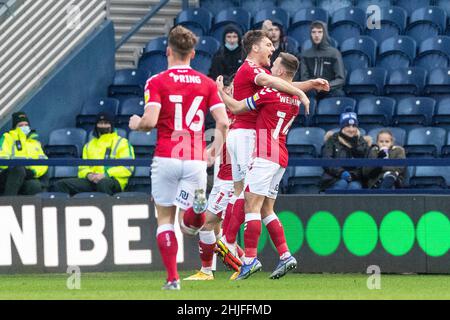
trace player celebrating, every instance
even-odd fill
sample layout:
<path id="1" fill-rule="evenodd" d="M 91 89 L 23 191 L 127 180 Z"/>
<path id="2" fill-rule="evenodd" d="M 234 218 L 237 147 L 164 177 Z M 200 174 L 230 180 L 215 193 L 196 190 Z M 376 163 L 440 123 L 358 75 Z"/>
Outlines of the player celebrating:
<path id="1" fill-rule="evenodd" d="M 297 97 L 269 88 L 265 88 L 255 95 L 241 101 L 237 101 L 223 91 L 223 86 L 220 76 L 217 81 L 218 87 L 224 101 L 230 110 L 236 114 L 249 110 L 258 112 L 256 127 L 258 133 L 256 143 L 256 156 L 247 174 L 245 181 L 245 217 L 246 227 L 244 233 L 245 257 L 237 280 L 245 279 L 262 268 L 261 264 L 257 258 L 257 246 L 261 231 L 261 220 L 263 219 L 267 226 L 276 236 L 272 238 L 280 256 L 280 262 L 271 276 L 272 279 L 278 279 L 297 266 L 296 259 L 290 254 L 286 241 L 283 228 L 273 210 L 278 191 L 279 185 L 288 164 L 288 152 L 286 146 L 286 136 L 299 111 L 300 101 Z M 291 82 L 299 67 L 299 61 L 295 56 L 282 52 L 273 64 L 272 73 L 286 81 Z"/>
<path id="2" fill-rule="evenodd" d="M 182 219 L 185 210 L 191 207 L 199 208 L 206 202 L 205 193 L 207 176 L 206 169 L 207 165 L 204 132 L 205 113 L 209 110 L 216 122 L 216 137 L 213 143 L 211 157 L 215 157 L 221 149 L 229 126 L 229 122 L 224 105 L 218 94 L 216 85 L 211 79 L 192 69 L 189 65 L 194 56 L 197 39 L 193 33 L 184 27 L 177 26 L 169 33 L 167 53 L 169 69 L 157 75 L 148 80 L 145 90 L 146 103 L 145 112 L 142 118 L 135 115 L 130 118 L 129 126 L 132 130 L 150 131 L 157 126 L 158 132 L 158 138 L 151 170 L 152 186 L 152 195 L 156 204 L 158 215 L 157 243 L 167 272 L 167 281 L 162 290 L 180 290 L 180 284 L 176 260 L 178 246 L 174 230 L 176 207 L 180 207 L 180 219 Z"/>

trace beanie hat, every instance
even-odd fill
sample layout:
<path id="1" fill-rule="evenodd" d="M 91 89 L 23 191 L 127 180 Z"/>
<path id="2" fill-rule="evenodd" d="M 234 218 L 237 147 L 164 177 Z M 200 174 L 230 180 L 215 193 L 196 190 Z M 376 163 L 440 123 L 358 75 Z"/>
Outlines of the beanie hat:
<path id="1" fill-rule="evenodd" d="M 102 111 L 104 112 L 100 112 L 97 116 L 94 129 L 94 136 L 96 137 L 100 137 L 100 135 L 97 129 L 97 124 L 101 121 L 105 121 L 110 123 L 111 125 L 111 132 L 114 132 L 115 128 L 114 127 L 115 119 L 115 115 L 107 112 Z"/>
<path id="2" fill-rule="evenodd" d="M 359 123 L 358 124 L 357 114 L 351 110 L 349 111 L 346 110 L 346 112 L 340 115 L 340 128 L 343 128 L 352 125 L 358 127 Z"/>
<path id="3" fill-rule="evenodd" d="M 17 125 L 21 122 L 28 122 L 29 124 L 29 120 L 27 116 L 24 112 L 17 112 L 12 115 L 12 128 L 15 129 Z"/>

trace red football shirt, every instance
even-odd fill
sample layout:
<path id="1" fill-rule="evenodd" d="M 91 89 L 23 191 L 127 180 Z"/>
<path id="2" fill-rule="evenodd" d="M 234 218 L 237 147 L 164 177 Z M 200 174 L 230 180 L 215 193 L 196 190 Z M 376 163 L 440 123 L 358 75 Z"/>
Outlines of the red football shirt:
<path id="1" fill-rule="evenodd" d="M 158 134 L 155 156 L 185 160 L 206 160 L 206 142 L 204 137 L 206 112 L 225 106 L 219 96 L 215 82 L 201 73 L 194 70 L 188 66 L 176 66 L 149 79 L 145 88 L 145 94 L 146 108 L 161 108 L 159 119 L 157 124 Z"/>
<path id="2" fill-rule="evenodd" d="M 256 84 L 256 79 L 259 74 L 263 73 L 270 74 L 268 70 L 260 66 L 259 66 L 247 59 L 239 69 L 236 74 L 234 81 L 234 98 L 239 101 L 243 100 L 253 95 L 263 88 Z M 256 125 L 257 113 L 254 111 L 251 111 L 241 114 L 235 116 L 235 120 L 231 128 L 234 129 L 255 129 Z"/>
<path id="3" fill-rule="evenodd" d="M 231 159 L 227 151 L 226 143 L 224 143 L 223 148 L 221 163 L 219 169 L 218 175 L 217 175 L 219 179 L 224 180 L 230 181 L 233 180 L 232 174 L 232 170 Z M 227 108 L 227 113 L 231 123 L 231 125 L 234 121 L 234 116 Z"/>
<path id="4" fill-rule="evenodd" d="M 288 153 L 286 145 L 286 137 L 290 128 L 296 117 L 299 113 L 300 103 L 299 99 L 285 93 L 281 93 L 274 89 L 269 88 L 265 88 L 253 96 L 246 99 L 246 103 L 249 110 L 256 110 L 258 114 L 256 125 L 257 134 L 256 145 L 256 156 L 262 158 L 269 160 L 278 164 L 283 167 L 287 167 L 288 163 Z"/>

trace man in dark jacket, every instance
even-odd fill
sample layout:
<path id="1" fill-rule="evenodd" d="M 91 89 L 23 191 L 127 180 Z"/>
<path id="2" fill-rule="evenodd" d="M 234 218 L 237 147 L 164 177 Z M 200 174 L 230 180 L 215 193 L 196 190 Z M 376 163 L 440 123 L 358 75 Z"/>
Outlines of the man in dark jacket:
<path id="1" fill-rule="evenodd" d="M 341 115 L 340 124 L 341 130 L 336 133 L 328 132 L 325 138 L 326 140 L 324 147 L 322 157 L 325 158 L 333 158 L 337 159 L 342 158 L 365 158 L 368 151 L 368 142 L 360 134 L 358 127 L 358 122 L 357 115 L 353 112 L 346 112 Z M 326 167 L 321 181 L 321 190 L 331 189 L 346 190 L 362 189 L 362 168 L 358 167 Z"/>
<path id="2" fill-rule="evenodd" d="M 223 41 L 223 45 L 213 58 L 213 59 L 210 71 L 210 77 L 215 80 L 220 75 L 226 76 L 230 76 L 234 75 L 243 62 L 243 53 L 241 41 L 242 37 L 240 30 L 232 25 L 230 25 L 224 30 Z"/>
<path id="3" fill-rule="evenodd" d="M 311 26 L 311 39 L 313 44 L 312 48 L 305 51 L 301 56 L 301 63 L 300 72 L 302 81 L 318 78 L 323 78 L 329 81 L 331 89 L 329 92 L 318 92 L 316 98 L 319 100 L 328 97 L 345 95 L 343 89 L 345 82 L 345 71 L 341 53 L 330 45 L 328 35 L 326 24 L 320 21 L 314 21 Z"/>

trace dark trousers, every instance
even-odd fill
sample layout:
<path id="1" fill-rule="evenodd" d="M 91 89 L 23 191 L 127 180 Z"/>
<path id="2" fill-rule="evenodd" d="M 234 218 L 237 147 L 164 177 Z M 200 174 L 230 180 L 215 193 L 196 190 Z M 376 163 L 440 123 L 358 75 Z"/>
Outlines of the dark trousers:
<path id="1" fill-rule="evenodd" d="M 119 183 L 116 179 L 112 178 L 105 178 L 100 181 L 96 184 L 86 179 L 74 178 L 59 180 L 55 185 L 55 191 L 60 192 L 66 193 L 72 196 L 79 193 L 88 192 L 98 192 L 105 193 L 111 195 L 118 193 L 122 191 Z"/>
<path id="2" fill-rule="evenodd" d="M 34 195 L 43 191 L 43 186 L 40 180 L 35 178 L 31 178 L 32 172 L 24 167 L 11 167 L 0 172 L 0 194 L 4 196 L 29 195 Z"/>

